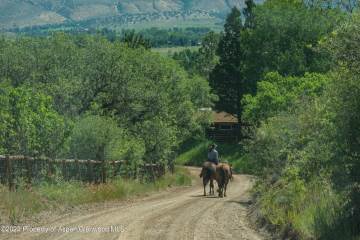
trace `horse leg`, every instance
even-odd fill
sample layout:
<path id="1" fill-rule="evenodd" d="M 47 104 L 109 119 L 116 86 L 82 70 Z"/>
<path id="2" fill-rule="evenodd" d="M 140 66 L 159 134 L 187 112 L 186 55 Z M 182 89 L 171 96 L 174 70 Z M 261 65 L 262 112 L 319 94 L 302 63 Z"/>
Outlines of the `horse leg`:
<path id="1" fill-rule="evenodd" d="M 218 195 L 218 196 L 222 198 L 223 196 L 223 185 L 221 184 L 219 184 Z"/>
<path id="2" fill-rule="evenodd" d="M 224 197 L 228 196 L 226 195 L 227 185 L 229 183 L 226 182 L 224 186 Z"/>
<path id="3" fill-rule="evenodd" d="M 208 183 L 208 178 L 207 180 L 204 176 L 203 178 L 203 184 L 204 192 L 204 196 L 206 196 L 206 186 Z"/>
<path id="4" fill-rule="evenodd" d="M 214 195 L 214 186 L 213 179 L 211 179 L 210 182 L 210 191 L 209 195 Z"/>

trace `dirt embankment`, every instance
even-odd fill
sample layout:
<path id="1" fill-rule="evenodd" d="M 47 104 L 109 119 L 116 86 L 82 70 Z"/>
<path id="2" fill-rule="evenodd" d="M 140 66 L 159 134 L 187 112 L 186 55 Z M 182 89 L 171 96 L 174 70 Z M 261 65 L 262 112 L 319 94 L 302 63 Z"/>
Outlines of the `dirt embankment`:
<path id="1" fill-rule="evenodd" d="M 95 209 L 90 211 L 63 216 L 39 228 L 26 227 L 17 233 L 5 234 L 0 232 L 0 239 L 38 240 L 88 240 L 95 239 L 104 240 L 108 239 L 113 240 L 173 240 L 208 239 L 261 240 L 266 238 L 263 234 L 259 233 L 250 227 L 248 216 L 249 190 L 253 184 L 252 177 L 237 174 L 228 187 L 228 198 L 202 197 L 202 187 L 199 181 L 194 182 L 193 187 L 182 188 L 171 190 L 129 203 L 122 203 L 114 204 L 104 209 Z M 192 174 L 198 174 L 200 169 L 190 168 Z"/>

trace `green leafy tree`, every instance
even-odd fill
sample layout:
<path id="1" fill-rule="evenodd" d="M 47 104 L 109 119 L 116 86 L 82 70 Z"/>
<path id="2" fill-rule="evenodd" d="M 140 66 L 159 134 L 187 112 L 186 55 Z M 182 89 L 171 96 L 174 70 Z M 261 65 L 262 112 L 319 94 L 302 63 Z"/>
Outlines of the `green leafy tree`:
<path id="1" fill-rule="evenodd" d="M 0 121 L 1 133 L 0 148 L 4 153 L 13 154 L 21 154 L 33 156 L 45 155 L 51 157 L 56 156 L 63 146 L 67 133 L 64 119 L 53 109 L 51 98 L 43 94 L 35 92 L 33 89 L 24 86 L 15 88 L 6 85 L 2 85 L 1 95 L 2 103 Z"/>
<path id="2" fill-rule="evenodd" d="M 192 76 L 197 74 L 207 79 L 209 79 L 210 74 L 218 62 L 217 49 L 219 41 L 219 34 L 211 31 L 203 37 L 202 41 L 201 46 L 198 51 L 193 51 L 189 49 L 186 49 L 177 53 L 174 53 L 173 58 L 181 64 Z"/>
<path id="3" fill-rule="evenodd" d="M 210 74 L 218 63 L 218 58 L 216 54 L 217 53 L 217 49 L 219 42 L 219 35 L 214 32 L 210 32 L 202 39 L 202 43 L 200 48 L 198 52 L 197 58 L 195 64 L 197 70 L 199 74 L 207 79 L 209 79 Z"/>
<path id="4" fill-rule="evenodd" d="M 133 48 L 144 47 L 145 49 L 149 49 L 151 48 L 151 44 L 149 40 L 145 38 L 144 38 L 142 34 L 136 33 L 133 29 L 133 31 L 126 32 L 122 40 L 125 43 L 130 47 Z"/>
<path id="5" fill-rule="evenodd" d="M 198 62 L 198 58 L 200 58 L 200 55 L 198 51 L 194 51 L 190 49 L 186 49 L 179 52 L 175 52 L 172 57 L 175 60 L 190 74 L 194 75 L 195 74 L 199 74 L 200 70 L 201 71 L 198 67 L 197 62 Z"/>
<path id="6" fill-rule="evenodd" d="M 38 131 L 34 128 L 42 129 L 47 124 L 32 123 L 33 119 L 41 119 L 35 114 L 40 114 L 39 110 L 29 103 L 40 106 L 46 105 L 43 109 L 49 109 L 50 115 L 42 115 L 44 119 L 57 116 L 76 121 L 81 116 L 96 115 L 115 120 L 120 129 L 126 129 L 126 139 L 133 143 L 139 141 L 141 146 L 139 152 L 151 153 L 151 161 L 171 161 L 172 155 L 178 144 L 193 134 L 200 133 L 203 126 L 209 123 L 208 116 L 199 113 L 200 108 L 212 106 L 213 96 L 210 92 L 210 88 L 206 79 L 194 75 L 190 75 L 173 60 L 147 50 L 143 47 L 131 47 L 126 43 L 118 41 L 112 42 L 101 36 L 56 34 L 46 38 L 27 38 L 9 39 L 5 38 L 0 40 L 0 84 L 7 84 L 9 88 L 17 89 L 7 91 L 1 96 L 2 106 L 1 112 L 3 119 L 0 123 L 1 128 L 11 129 L 12 121 L 20 121 L 19 126 L 29 123 L 31 127 L 21 127 L 22 131 L 16 136 L 11 132 L 2 131 L 3 139 L 14 138 L 13 142 L 14 146 L 5 146 L 12 142 L 7 140 L 0 144 L 2 151 L 14 153 L 36 153 L 41 145 L 36 139 Z M 163 144 L 163 148 L 158 151 L 152 151 L 151 133 L 144 133 L 142 126 L 149 131 L 148 126 L 152 124 L 158 126 L 157 120 L 166 136 L 157 138 L 159 142 L 154 143 L 158 147 Z M 53 150 L 64 141 L 64 137 L 51 137 L 63 128 L 49 127 L 49 134 L 40 138 L 45 146 L 50 143 Z M 50 151 L 45 147 L 39 153 L 75 155 L 82 158 L 86 152 L 76 152 L 73 147 L 70 152 L 66 149 Z M 109 158 L 106 152 L 107 146 L 102 145 L 96 153 L 89 151 L 95 158 Z M 10 106 L 19 104 L 14 100 L 19 93 L 22 105 L 14 109 L 20 113 L 13 114 Z M 99 130 L 98 135 L 92 136 L 90 127 L 83 131 L 84 136 L 93 137 L 102 136 L 103 132 Z M 98 120 L 90 121 L 83 120 L 87 125 L 97 127 Z M 12 118 L 17 114 L 32 119 L 21 122 L 21 118 Z M 139 156 L 137 148 L 133 148 L 128 154 Z M 81 126 L 77 124 L 75 130 L 79 130 Z M 146 159 L 150 160 L 149 156 L 141 156 Z M 56 124 L 55 119 L 48 122 Z M 115 149 L 117 145 L 110 140 Z M 42 135 L 47 131 L 39 130 Z M 27 138 L 30 143 L 23 143 Z M 115 150 L 111 153 L 121 153 Z M 13 91 L 14 97 L 9 96 Z M 84 150 L 87 145 L 83 142 Z M 165 137 L 170 140 L 164 142 Z M 52 96 L 46 101 L 48 95 Z M 75 143 L 71 142 L 70 147 Z"/>
<path id="7" fill-rule="evenodd" d="M 254 27 L 255 26 L 254 19 L 254 10 L 256 6 L 256 5 L 253 0 L 245 0 L 245 2 L 246 8 L 244 8 L 243 13 L 245 20 L 244 27 L 246 28 L 250 28 L 250 29 Z"/>
<path id="8" fill-rule="evenodd" d="M 243 104 L 245 105 L 243 117 L 246 122 L 258 123 L 276 115 L 282 111 L 288 111 L 298 101 L 308 101 L 317 96 L 321 95 L 329 79 L 326 75 L 315 73 L 310 74 L 308 73 L 303 77 L 284 77 L 274 71 L 265 75 L 264 79 L 257 84 L 257 93 L 255 96 L 247 95 L 244 98 Z"/>
<path id="9" fill-rule="evenodd" d="M 336 64 L 330 73 L 326 75 L 314 74 L 307 74 L 303 77 L 283 77 L 278 74 L 271 73 L 266 76 L 267 81 L 259 82 L 259 89 L 257 95 L 251 98 L 249 110 L 264 109 L 264 115 L 258 114 L 259 118 L 265 119 L 255 131 L 253 136 L 246 146 L 248 157 L 263 180 L 263 185 L 260 191 L 260 203 L 262 211 L 268 220 L 275 224 L 285 226 L 290 224 L 294 231 L 298 232 L 300 238 L 331 239 L 356 239 L 360 236 L 359 227 L 360 212 L 359 169 L 359 121 L 360 92 L 359 77 L 359 50 L 358 46 L 359 30 L 359 16 L 355 15 L 325 38 L 321 45 L 326 47 Z M 311 94 L 309 98 L 302 98 L 304 90 Z M 303 222 L 312 220 L 308 227 L 304 227 Z M 315 195 L 316 206 L 310 206 Z M 293 101 L 295 95 L 297 100 Z"/>
<path id="10" fill-rule="evenodd" d="M 334 77 L 336 80 L 330 91 L 329 98 L 333 107 L 335 116 L 333 120 L 335 124 L 334 132 L 336 143 L 336 147 L 334 150 L 335 156 L 332 162 L 334 170 L 334 181 L 340 189 L 347 186 L 348 194 L 347 196 L 349 200 L 345 207 L 343 215 L 337 226 L 344 227 L 347 221 L 351 227 L 351 232 L 355 237 L 360 235 L 359 225 L 360 213 L 360 176 L 359 178 L 360 164 L 359 154 L 360 152 L 358 135 L 360 132 L 359 125 L 360 121 L 359 102 L 360 86 L 359 82 L 360 62 L 360 49 L 358 44 L 360 25 L 360 14 L 354 14 L 351 18 L 337 29 L 330 37 L 327 42 L 327 46 L 333 54 L 334 58 L 338 65 L 337 72 Z M 342 220 L 345 224 L 341 224 Z M 334 232 L 332 230 L 329 235 Z"/>
<path id="11" fill-rule="evenodd" d="M 255 82 L 259 81 L 268 72 L 275 71 L 285 76 L 301 76 L 306 72 L 326 72 L 331 68 L 332 64 L 329 54 L 319 48 L 320 39 L 331 33 L 334 29 L 343 19 L 344 14 L 337 9 L 325 9 L 308 7 L 304 2 L 296 0 L 287 1 L 277 0 L 271 0 L 257 6 L 253 10 L 253 27 L 245 32 L 243 40 L 245 52 L 246 52 L 245 76 Z"/>
<path id="12" fill-rule="evenodd" d="M 242 110 L 241 102 L 244 94 L 249 92 L 248 86 L 246 85 L 242 70 L 243 62 L 243 51 L 241 39 L 241 35 L 243 27 L 242 23 L 241 14 L 237 8 L 233 8 L 232 11 L 227 18 L 224 28 L 224 32 L 220 40 L 218 48 L 219 62 L 214 69 L 210 76 L 210 83 L 213 88 L 215 93 L 219 96 L 219 100 L 216 104 L 217 109 L 226 111 L 233 114 L 236 114 L 240 121 Z"/>

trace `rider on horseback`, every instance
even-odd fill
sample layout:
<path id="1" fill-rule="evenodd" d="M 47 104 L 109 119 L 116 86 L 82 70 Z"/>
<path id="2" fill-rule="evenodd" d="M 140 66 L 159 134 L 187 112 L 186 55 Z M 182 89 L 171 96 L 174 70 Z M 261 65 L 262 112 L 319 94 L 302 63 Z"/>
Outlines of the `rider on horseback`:
<path id="1" fill-rule="evenodd" d="M 210 145 L 209 148 L 207 156 L 207 161 L 215 164 L 216 165 L 220 164 L 219 163 L 219 155 L 217 150 L 216 149 L 217 145 L 213 143 L 213 144 Z"/>
<path id="2" fill-rule="evenodd" d="M 213 182 L 216 178 L 216 167 L 219 163 L 219 155 L 216 149 L 216 144 L 211 144 L 208 150 L 207 159 L 203 164 L 201 172 L 199 176 L 204 179 L 203 180 L 204 192 L 204 196 L 206 196 L 206 192 L 205 190 L 206 186 L 210 181 L 210 190 L 209 194 L 214 196 L 214 186 Z"/>

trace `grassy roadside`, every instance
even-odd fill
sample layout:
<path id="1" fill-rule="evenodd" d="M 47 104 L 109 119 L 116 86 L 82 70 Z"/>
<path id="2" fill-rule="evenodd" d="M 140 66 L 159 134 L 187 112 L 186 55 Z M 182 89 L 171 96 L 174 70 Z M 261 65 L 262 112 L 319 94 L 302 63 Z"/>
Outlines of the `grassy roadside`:
<path id="1" fill-rule="evenodd" d="M 252 168 L 247 159 L 243 149 L 240 144 L 233 144 L 219 143 L 217 149 L 219 152 L 220 160 L 223 162 L 227 162 L 232 164 L 233 168 L 236 173 L 241 173 L 252 174 Z M 175 161 L 179 165 L 185 165 L 200 166 L 206 160 L 208 145 L 213 142 L 206 140 L 193 140 L 183 145 Z"/>
<path id="2" fill-rule="evenodd" d="M 344 214 L 343 208 L 348 203 L 345 195 L 335 191 L 328 180 L 314 178 L 308 182 L 304 182 L 297 180 L 291 182 L 282 180 L 278 181 L 276 184 L 270 185 L 263 182 L 258 182 L 253 191 L 254 196 L 256 196 L 254 213 L 256 217 L 254 219 L 260 228 L 268 230 L 274 237 L 274 239 L 305 240 L 360 240 L 360 237 L 351 235 L 353 230 L 351 224 Z"/>
<path id="3" fill-rule="evenodd" d="M 120 178 L 106 184 L 98 185 L 91 185 L 78 182 L 59 182 L 56 184 L 43 183 L 28 190 L 21 188 L 14 192 L 9 192 L 5 187 L 0 185 L 0 224 L 7 223 L 15 224 L 20 222 L 27 218 L 48 210 L 59 207 L 64 208 L 72 207 L 84 204 L 104 202 L 111 200 L 120 200 L 142 196 L 165 189 L 171 186 L 185 186 L 191 184 L 191 177 L 189 172 L 185 169 L 181 168 L 177 168 L 175 174 L 167 174 L 154 183 L 149 183 L 143 184 L 134 180 L 125 180 Z"/>

